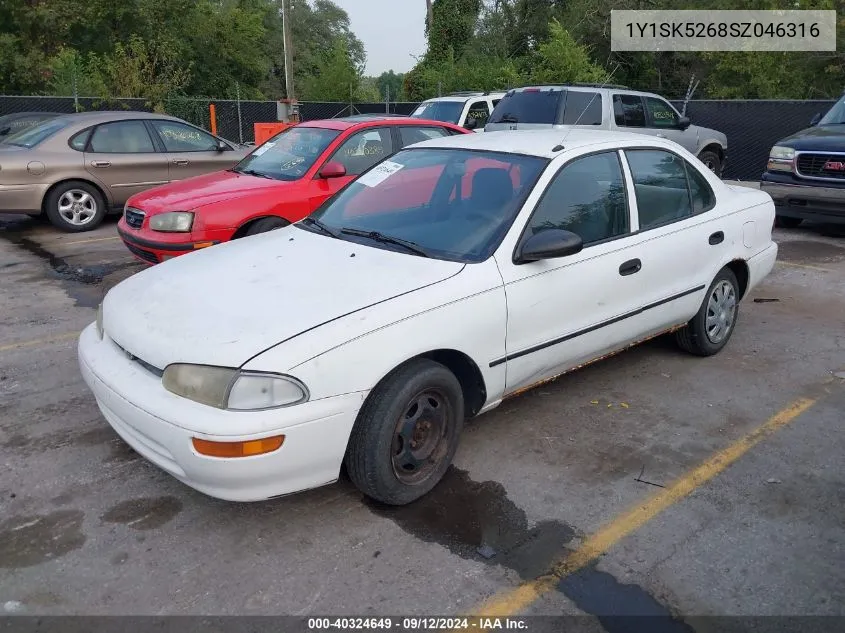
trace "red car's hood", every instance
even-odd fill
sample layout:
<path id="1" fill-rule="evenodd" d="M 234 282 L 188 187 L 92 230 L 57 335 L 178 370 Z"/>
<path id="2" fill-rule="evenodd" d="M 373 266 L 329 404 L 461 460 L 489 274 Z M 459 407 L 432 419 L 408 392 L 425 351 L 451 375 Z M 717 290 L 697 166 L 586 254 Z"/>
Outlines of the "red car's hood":
<path id="1" fill-rule="evenodd" d="M 206 205 L 243 197 L 270 189 L 283 189 L 292 185 L 293 181 L 283 181 L 242 174 L 230 171 L 221 171 L 174 182 L 148 190 L 131 197 L 126 205 L 144 210 L 148 215 L 166 211 L 190 211 Z"/>

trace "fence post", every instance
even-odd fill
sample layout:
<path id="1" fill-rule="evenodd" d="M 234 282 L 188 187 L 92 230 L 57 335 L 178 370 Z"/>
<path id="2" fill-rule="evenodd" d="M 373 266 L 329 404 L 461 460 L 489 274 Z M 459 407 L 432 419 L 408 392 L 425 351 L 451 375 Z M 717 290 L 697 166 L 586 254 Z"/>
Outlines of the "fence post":
<path id="1" fill-rule="evenodd" d="M 390 86 L 386 84 L 386 100 L 385 107 L 386 105 L 385 113 L 388 114 L 390 113 Z"/>
<path id="2" fill-rule="evenodd" d="M 210 126 L 210 130 L 212 134 L 216 136 L 217 134 L 216 105 L 212 103 L 209 106 Z"/>
<path id="3" fill-rule="evenodd" d="M 239 140 L 240 144 L 243 144 L 242 116 L 240 95 L 239 88 L 239 84 L 240 83 L 236 82 L 236 97 L 238 121 L 239 135 Z"/>
<path id="4" fill-rule="evenodd" d="M 442 81 L 438 81 L 438 97 L 442 97 Z"/>
<path id="5" fill-rule="evenodd" d="M 74 66 L 72 73 L 73 87 L 74 107 L 74 111 L 78 113 L 80 110 L 78 96 L 78 91 L 77 78 L 76 67 Z"/>

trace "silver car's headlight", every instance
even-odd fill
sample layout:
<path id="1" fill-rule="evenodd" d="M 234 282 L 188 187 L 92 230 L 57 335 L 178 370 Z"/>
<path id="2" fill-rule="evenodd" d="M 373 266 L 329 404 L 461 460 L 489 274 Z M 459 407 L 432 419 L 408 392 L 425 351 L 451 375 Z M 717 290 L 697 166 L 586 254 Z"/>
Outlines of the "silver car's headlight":
<path id="1" fill-rule="evenodd" d="M 186 364 L 174 364 L 166 367 L 162 378 L 164 387 L 173 393 L 200 403 L 222 409 L 242 411 L 254 411 L 291 406 L 308 400 L 308 389 L 299 381 L 289 376 L 270 373 L 243 371 L 231 368 Z"/>
<path id="2" fill-rule="evenodd" d="M 150 218 L 149 225 L 152 230 L 164 232 L 190 232 L 193 222 L 194 216 L 194 212 L 176 211 L 155 215 Z"/>
<path id="3" fill-rule="evenodd" d="M 769 170 L 792 171 L 795 154 L 795 148 L 779 146 L 775 146 L 771 149 L 767 167 Z"/>
<path id="4" fill-rule="evenodd" d="M 102 301 L 98 307 L 97 311 L 96 320 L 96 328 L 99 338 L 102 340 L 104 336 L 103 313 L 103 306 Z"/>

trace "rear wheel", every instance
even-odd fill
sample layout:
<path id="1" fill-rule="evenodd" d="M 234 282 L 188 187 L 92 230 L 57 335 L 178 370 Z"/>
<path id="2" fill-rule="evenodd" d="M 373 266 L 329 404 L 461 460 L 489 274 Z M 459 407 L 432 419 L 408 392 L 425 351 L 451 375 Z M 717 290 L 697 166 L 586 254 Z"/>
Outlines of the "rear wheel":
<path id="1" fill-rule="evenodd" d="M 263 218 L 252 223 L 243 234 L 244 237 L 258 234 L 284 227 L 289 225 L 289 222 L 279 217 L 269 217 L 267 218 Z"/>
<path id="2" fill-rule="evenodd" d="M 90 184 L 80 181 L 67 181 L 56 186 L 48 195 L 45 200 L 45 208 L 47 217 L 57 228 L 69 232 L 82 232 L 95 229 L 103 220 L 106 214 L 106 204 L 100 192 Z"/>
<path id="3" fill-rule="evenodd" d="M 408 504 L 430 491 L 441 479 L 452 462 L 463 425 L 464 413 L 463 394 L 457 378 L 445 366 L 427 359 L 416 359 L 395 370 L 369 396 L 358 417 L 350 439 L 345 462 L 350 479 L 366 495 L 380 502 L 392 505 Z"/>
<path id="4" fill-rule="evenodd" d="M 803 218 L 798 218 L 782 216 L 776 216 L 775 225 L 781 228 L 796 228 L 803 222 Z"/>
<path id="5" fill-rule="evenodd" d="M 735 275 L 730 269 L 724 268 L 719 272 L 709 288 L 699 311 L 687 325 L 676 333 L 676 340 L 681 348 L 695 355 L 708 356 L 718 353 L 727 343 L 734 331 L 739 309 L 739 286 Z"/>

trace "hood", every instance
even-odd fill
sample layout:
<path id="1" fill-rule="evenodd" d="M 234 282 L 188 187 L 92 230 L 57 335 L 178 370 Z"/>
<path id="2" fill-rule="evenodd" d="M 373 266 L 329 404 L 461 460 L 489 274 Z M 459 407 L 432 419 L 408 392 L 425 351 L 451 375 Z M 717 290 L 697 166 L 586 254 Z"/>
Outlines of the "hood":
<path id="1" fill-rule="evenodd" d="M 141 209 L 150 214 L 167 211 L 180 210 L 190 211 L 206 205 L 217 203 L 232 199 L 241 198 L 270 189 L 283 189 L 292 185 L 296 181 L 283 181 L 259 177 L 228 171 L 219 171 L 200 176 L 174 182 L 148 190 L 131 197 L 127 204 Z"/>
<path id="2" fill-rule="evenodd" d="M 778 141 L 775 145 L 794 148 L 796 150 L 839 151 L 845 151 L 845 125 L 826 125 L 824 126 L 810 127 Z"/>
<path id="3" fill-rule="evenodd" d="M 236 367 L 270 347 L 327 322 L 446 279 L 460 272 L 464 264 L 420 257 L 339 240 L 292 226 L 191 253 L 141 271 L 114 287 L 105 297 L 103 309 L 105 331 L 115 342 L 145 362 L 162 369 L 174 361 Z"/>

